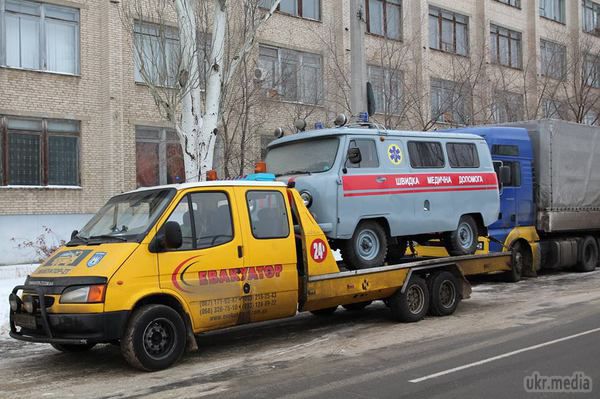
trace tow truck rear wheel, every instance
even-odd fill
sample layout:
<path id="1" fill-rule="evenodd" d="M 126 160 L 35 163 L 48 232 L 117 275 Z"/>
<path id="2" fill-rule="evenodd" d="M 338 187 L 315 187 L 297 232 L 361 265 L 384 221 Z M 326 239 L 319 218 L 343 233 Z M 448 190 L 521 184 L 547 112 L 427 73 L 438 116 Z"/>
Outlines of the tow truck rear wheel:
<path id="1" fill-rule="evenodd" d="M 460 300 L 460 286 L 457 278 L 451 273 L 447 271 L 442 271 L 431 274 L 428 278 L 427 281 L 430 294 L 430 304 L 429 313 L 434 316 L 447 316 L 454 313 Z"/>
<path id="2" fill-rule="evenodd" d="M 184 352 L 186 344 L 186 331 L 184 322 L 178 312 L 169 306 L 157 304 L 149 304 L 139 308 L 134 312 L 129 321 L 121 342 L 121 352 L 128 363 L 134 367 L 146 371 L 155 371 L 167 368 L 177 361 Z"/>
<path id="3" fill-rule="evenodd" d="M 405 288 L 405 291 L 399 290 L 389 299 L 389 304 L 393 317 L 397 320 L 403 322 L 416 322 L 424 318 L 428 311 L 430 299 L 428 287 L 424 279 L 418 276 L 413 275 Z"/>
<path id="4" fill-rule="evenodd" d="M 457 256 L 474 254 L 477 249 L 479 234 L 477 224 L 471 215 L 463 215 L 460 219 L 457 229 L 454 231 L 446 233 L 442 239 L 448 253 L 452 256 Z"/>
<path id="5" fill-rule="evenodd" d="M 359 223 L 351 239 L 344 242 L 341 247 L 342 257 L 347 268 L 352 270 L 372 268 L 383 265 L 386 257 L 388 246 L 387 235 L 383 227 L 376 221 L 369 220 Z"/>
<path id="6" fill-rule="evenodd" d="M 87 351 L 91 349 L 96 345 L 95 343 L 79 344 L 58 344 L 54 343 L 50 345 L 57 350 L 62 352 L 69 353 L 76 353 L 83 352 Z"/>

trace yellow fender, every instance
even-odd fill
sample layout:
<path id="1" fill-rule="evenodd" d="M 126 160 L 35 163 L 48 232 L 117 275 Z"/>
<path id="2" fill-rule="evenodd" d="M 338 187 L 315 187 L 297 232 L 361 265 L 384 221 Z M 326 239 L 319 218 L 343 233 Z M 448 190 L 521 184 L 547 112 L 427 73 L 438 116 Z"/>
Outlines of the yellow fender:
<path id="1" fill-rule="evenodd" d="M 512 230 L 505 239 L 504 245 L 508 250 L 518 240 L 526 240 L 531 249 L 532 263 L 532 272 L 535 273 L 540 270 L 541 264 L 541 249 L 539 243 L 540 239 L 534 226 L 528 226 L 524 227 L 517 227 Z"/>

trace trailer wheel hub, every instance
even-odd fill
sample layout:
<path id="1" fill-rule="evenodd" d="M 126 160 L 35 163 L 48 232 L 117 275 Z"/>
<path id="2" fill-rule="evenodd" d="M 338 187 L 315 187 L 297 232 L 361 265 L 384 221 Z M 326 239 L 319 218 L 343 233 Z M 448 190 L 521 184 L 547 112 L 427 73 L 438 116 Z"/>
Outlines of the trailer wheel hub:
<path id="1" fill-rule="evenodd" d="M 415 284 L 408 288 L 406 295 L 407 299 L 408 308 L 411 313 L 416 314 L 420 313 L 423 309 L 424 304 L 425 300 L 425 296 L 423 291 L 421 287 Z"/>

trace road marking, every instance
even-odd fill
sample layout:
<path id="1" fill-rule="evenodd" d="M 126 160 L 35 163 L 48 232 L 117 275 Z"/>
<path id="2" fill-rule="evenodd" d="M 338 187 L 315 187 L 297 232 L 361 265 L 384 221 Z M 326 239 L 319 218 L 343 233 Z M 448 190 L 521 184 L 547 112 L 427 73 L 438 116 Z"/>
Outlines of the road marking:
<path id="1" fill-rule="evenodd" d="M 491 362 L 512 356 L 525 352 L 535 350 L 540 348 L 576 338 L 598 332 L 600 332 L 600 328 L 594 328 L 596 329 L 589 330 L 579 333 L 532 346 L 527 347 L 510 352 L 471 363 L 422 377 L 410 380 L 411 383 L 417 383 L 442 376 Z"/>

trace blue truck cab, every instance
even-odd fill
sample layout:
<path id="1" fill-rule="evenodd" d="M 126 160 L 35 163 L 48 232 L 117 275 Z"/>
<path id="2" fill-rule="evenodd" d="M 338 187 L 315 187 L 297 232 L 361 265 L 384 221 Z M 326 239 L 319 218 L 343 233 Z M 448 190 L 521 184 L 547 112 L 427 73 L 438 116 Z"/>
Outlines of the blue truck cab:
<path id="1" fill-rule="evenodd" d="M 513 127 L 475 127 L 473 128 L 461 128 L 460 132 L 466 132 L 478 135 L 484 138 L 490 149 L 495 170 L 499 174 L 500 166 L 507 166 L 510 171 L 510 179 L 500 187 L 500 210 L 499 219 L 488 228 L 488 235 L 493 238 L 489 243 L 489 252 L 502 252 L 504 244 L 510 233 L 517 227 L 529 227 L 535 225 L 535 208 L 533 188 L 533 151 L 532 144 L 526 129 Z"/>

